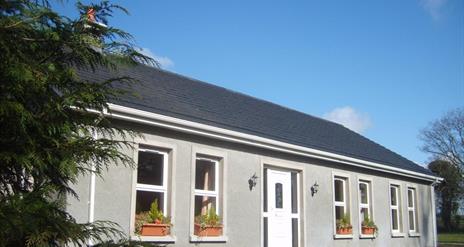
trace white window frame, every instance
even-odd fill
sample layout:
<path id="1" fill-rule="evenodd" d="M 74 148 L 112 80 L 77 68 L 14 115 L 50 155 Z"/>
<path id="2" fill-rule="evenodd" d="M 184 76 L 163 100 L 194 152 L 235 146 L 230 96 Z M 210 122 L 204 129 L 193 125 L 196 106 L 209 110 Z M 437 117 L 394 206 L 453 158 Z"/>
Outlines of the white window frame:
<path id="1" fill-rule="evenodd" d="M 407 197 L 408 225 L 408 232 L 411 234 L 409 235 L 414 235 L 418 233 L 418 229 L 417 210 L 417 189 L 414 187 L 408 186 L 407 191 Z M 415 229 L 411 230 L 411 226 L 409 225 L 410 221 L 409 216 L 410 215 L 409 212 L 412 212 L 413 214 L 413 220 L 414 228 Z M 409 195 L 409 191 L 412 191 L 412 207 L 409 206 L 409 202 L 410 200 Z"/>
<path id="2" fill-rule="evenodd" d="M 161 211 L 162 211 L 164 215 L 168 215 L 167 209 L 168 197 L 168 163 L 168 152 L 162 151 L 156 149 L 148 148 L 139 148 L 138 151 L 137 156 L 139 152 L 146 152 L 159 154 L 163 156 L 163 183 L 161 186 L 157 185 L 144 184 L 136 182 L 136 192 L 139 191 L 154 192 L 163 193 L 163 203 Z"/>
<path id="3" fill-rule="evenodd" d="M 351 225 L 353 225 L 352 219 L 351 208 L 351 199 L 350 194 L 351 196 L 350 176 L 347 174 L 335 172 L 333 172 L 332 175 L 332 188 L 333 200 L 332 198 L 333 206 L 333 224 L 334 238 L 336 239 L 340 239 L 353 238 L 353 234 L 347 235 L 340 235 L 336 234 L 336 206 L 340 206 L 344 207 L 344 214 L 349 214 Z M 338 180 L 342 181 L 343 189 L 343 196 L 344 200 L 343 202 L 339 202 L 335 200 L 335 181 Z"/>
<path id="4" fill-rule="evenodd" d="M 374 194 L 372 179 L 364 178 L 359 178 L 358 181 L 358 198 L 359 206 L 358 210 L 359 218 L 359 233 L 361 238 L 374 238 L 376 234 L 372 235 L 363 235 L 362 232 L 362 223 L 364 219 L 361 216 L 361 209 L 367 208 L 369 219 L 375 222 L 373 208 L 373 192 Z M 362 200 L 360 188 L 359 189 L 360 184 L 366 184 L 367 188 L 367 203 L 362 203 Z"/>
<path id="5" fill-rule="evenodd" d="M 138 190 L 143 191 L 160 192 L 164 192 L 163 214 L 164 213 L 171 217 L 171 221 L 175 226 L 175 215 L 171 213 L 175 206 L 175 201 L 169 198 L 175 198 L 175 183 L 172 183 L 172 178 L 175 173 L 176 158 L 173 154 L 177 151 L 177 146 L 173 144 L 151 140 L 147 140 L 144 138 L 137 138 L 135 141 L 137 142 L 136 147 L 133 152 L 133 160 L 138 163 L 139 159 L 139 151 L 144 151 L 149 150 L 150 152 L 161 153 L 163 154 L 163 183 L 161 186 L 157 185 L 141 184 L 137 184 L 137 176 L 138 172 L 137 168 L 134 168 L 132 174 L 132 193 L 131 205 L 130 230 L 130 239 L 132 240 L 141 241 L 171 243 L 176 243 L 176 237 L 173 231 L 171 231 L 171 235 L 159 237 L 157 236 L 139 236 L 134 233 L 135 229 L 136 194 Z"/>
<path id="6" fill-rule="evenodd" d="M 193 243 L 209 242 L 224 243 L 228 241 L 227 232 L 227 202 L 225 192 L 227 188 L 227 176 L 225 176 L 227 169 L 227 153 L 220 150 L 214 149 L 201 145 L 196 145 L 192 147 L 191 170 L 191 181 L 190 218 L 190 242 Z M 216 197 L 216 212 L 222 218 L 223 232 L 222 236 L 214 237 L 201 237 L 194 235 L 195 211 L 195 195 L 213 196 L 213 192 Z M 196 170 L 196 164 L 197 158 L 217 161 L 215 169 L 215 192 L 210 191 L 198 190 L 195 189 Z"/>
<path id="7" fill-rule="evenodd" d="M 401 195 L 401 185 L 398 183 L 390 183 L 388 189 L 389 206 L 390 216 L 391 233 L 393 237 L 403 237 L 402 228 L 402 221 L 401 202 L 402 204 Z M 397 215 L 398 229 L 393 229 L 393 210 L 397 210 Z M 392 205 L 391 194 L 391 188 L 395 188 L 396 192 L 396 199 L 397 205 Z"/>
<path id="8" fill-rule="evenodd" d="M 337 176 L 337 177 L 334 178 L 334 199 L 333 201 L 334 205 L 334 209 L 335 211 L 335 207 L 343 207 L 343 213 L 346 214 L 347 212 L 347 206 L 346 187 L 346 178 L 342 178 Z M 337 181 L 341 181 L 342 183 L 343 197 L 343 201 L 336 201 L 335 196 L 335 182 Z"/>
<path id="9" fill-rule="evenodd" d="M 194 188 L 194 201 L 196 196 L 201 196 L 214 197 L 215 199 L 215 208 L 216 214 L 219 214 L 220 210 L 219 195 L 219 186 L 220 188 L 219 179 L 219 159 L 206 158 L 201 156 L 202 155 L 197 155 L 196 159 L 195 160 L 195 167 L 197 161 L 200 160 L 208 161 L 214 163 L 215 177 L 214 186 L 215 190 L 214 191 L 206 190 L 201 190 Z M 194 187 L 196 183 L 196 181 L 195 180 Z M 196 166 L 195 168 L 195 173 L 196 171 Z"/>

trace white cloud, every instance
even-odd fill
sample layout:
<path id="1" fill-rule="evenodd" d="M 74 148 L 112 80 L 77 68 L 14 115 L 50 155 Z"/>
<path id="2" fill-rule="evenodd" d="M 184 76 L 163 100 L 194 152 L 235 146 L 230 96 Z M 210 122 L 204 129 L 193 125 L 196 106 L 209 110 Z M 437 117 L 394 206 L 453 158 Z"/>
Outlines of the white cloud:
<path id="1" fill-rule="evenodd" d="M 169 69 L 173 67 L 174 67 L 174 62 L 168 57 L 164 56 L 160 56 L 154 53 L 148 48 L 141 48 L 140 47 L 139 52 L 146 56 L 150 57 L 157 61 L 161 68 L 165 69 Z"/>
<path id="2" fill-rule="evenodd" d="M 442 7 L 446 4 L 447 0 L 421 0 L 421 4 L 424 9 L 431 15 L 434 20 L 436 20 L 440 19 L 441 15 L 441 11 Z"/>
<path id="3" fill-rule="evenodd" d="M 371 127 L 371 122 L 367 114 L 357 112 L 356 110 L 349 106 L 344 107 L 336 108 L 329 112 L 323 115 L 323 117 L 328 120 L 341 124 L 350 129 L 356 132 L 361 133 Z"/>

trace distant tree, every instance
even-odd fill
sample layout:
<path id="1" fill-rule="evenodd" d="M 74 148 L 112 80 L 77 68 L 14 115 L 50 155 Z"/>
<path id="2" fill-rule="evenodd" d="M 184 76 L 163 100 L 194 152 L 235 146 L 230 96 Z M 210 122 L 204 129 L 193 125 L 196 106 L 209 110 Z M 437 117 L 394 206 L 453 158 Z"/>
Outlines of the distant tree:
<path id="1" fill-rule="evenodd" d="M 445 160 L 458 167 L 460 172 L 464 171 L 464 108 L 459 108 L 449 112 L 439 119 L 433 122 L 421 132 L 420 137 L 423 142 L 422 150 L 432 155 L 436 159 Z"/>
<path id="2" fill-rule="evenodd" d="M 117 141 L 111 138 L 116 134 L 126 137 L 128 132 L 115 128 L 102 112 L 108 109 L 108 102 L 126 92 L 114 87 L 114 82 L 132 84 L 132 78 L 114 78 L 105 82 L 83 81 L 76 76 L 76 68 L 92 70 L 102 68 L 113 69 L 119 66 L 129 66 L 138 62 L 153 63 L 151 59 L 137 52 L 130 35 L 123 31 L 103 24 L 112 14 L 114 9 L 125 10 L 104 0 L 98 4 L 84 5 L 78 2 L 76 6 L 81 18 L 71 19 L 55 12 L 47 0 L 0 0 L 0 246 L 84 246 L 90 238 L 96 243 L 106 239 L 122 237 L 118 226 L 110 222 L 77 223 L 73 216 L 66 212 L 63 198 L 77 196 L 71 186 L 81 176 L 95 172 L 98 176 L 109 164 L 120 163 L 131 166 L 133 160 L 121 152 L 120 145 L 131 145 L 127 140 Z M 99 138 L 93 138 L 93 133 L 98 133 Z"/>
<path id="3" fill-rule="evenodd" d="M 464 191 L 464 180 L 462 174 L 461 176 L 460 168 L 454 165 L 447 161 L 437 160 L 432 162 L 428 166 L 429 169 L 438 176 L 444 179 L 441 183 L 437 185 L 436 190 L 437 196 L 439 203 L 440 213 L 440 217 L 443 223 L 443 225 L 446 231 L 449 231 L 453 229 L 453 219 L 455 219 L 459 209 L 459 203 L 462 198 Z M 455 225 L 460 225 L 457 221 Z"/>

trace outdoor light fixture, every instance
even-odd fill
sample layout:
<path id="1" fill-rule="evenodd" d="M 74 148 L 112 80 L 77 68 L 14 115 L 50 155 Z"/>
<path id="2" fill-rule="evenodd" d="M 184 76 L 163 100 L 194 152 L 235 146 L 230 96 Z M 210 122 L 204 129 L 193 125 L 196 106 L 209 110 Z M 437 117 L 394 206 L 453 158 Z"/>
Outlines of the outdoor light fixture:
<path id="1" fill-rule="evenodd" d="M 315 196 L 313 195 L 316 194 L 318 191 L 319 186 L 317 182 L 317 180 L 314 184 L 314 185 L 311 186 L 311 196 Z"/>
<path id="2" fill-rule="evenodd" d="M 256 186 L 258 177 L 257 178 L 256 173 L 254 173 L 250 178 L 248 181 L 250 191 Z"/>

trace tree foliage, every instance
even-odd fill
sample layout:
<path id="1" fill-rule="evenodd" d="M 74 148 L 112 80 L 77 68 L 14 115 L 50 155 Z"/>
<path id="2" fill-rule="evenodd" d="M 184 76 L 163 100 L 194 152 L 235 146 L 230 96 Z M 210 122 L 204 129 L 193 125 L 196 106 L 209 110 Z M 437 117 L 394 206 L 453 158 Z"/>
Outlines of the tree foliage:
<path id="1" fill-rule="evenodd" d="M 93 172 L 100 174 L 111 162 L 132 165 L 132 160 L 119 151 L 122 145 L 131 145 L 126 139 L 119 141 L 112 139 L 114 135 L 126 137 L 133 134 L 114 127 L 103 113 L 108 107 L 108 102 L 119 97 L 126 92 L 114 86 L 114 81 L 130 84 L 134 82 L 131 78 L 114 78 L 105 82 L 83 81 L 78 78 L 76 69 L 94 70 L 100 68 L 115 69 L 119 66 L 130 66 L 139 62 L 154 64 L 153 60 L 139 53 L 133 44 L 131 35 L 119 29 L 90 21 L 86 13 L 91 8 L 95 10 L 96 20 L 105 24 L 115 9 L 125 11 L 122 7 L 104 1 L 97 4 L 85 5 L 77 2 L 76 9 L 81 16 L 75 20 L 54 12 L 47 0 L 0 0 L 0 223 L 0 246 L 60 246 L 67 244 L 85 245 L 89 238 L 98 243 L 104 239 L 121 237 L 121 233 L 115 224 L 108 222 L 99 222 L 80 224 L 65 211 L 65 197 L 76 196 L 72 188 L 78 177 Z M 99 138 L 93 138 L 93 133 L 98 133 Z"/>
<path id="2" fill-rule="evenodd" d="M 447 160 L 453 165 L 459 167 L 461 172 L 464 170 L 464 108 L 459 108 L 449 112 L 439 119 L 431 123 L 427 128 L 422 131 L 420 136 L 423 142 L 422 150 L 433 155 L 435 159 Z"/>
<path id="3" fill-rule="evenodd" d="M 440 210 L 440 216 L 444 227 L 447 232 L 453 229 L 453 224 L 452 220 L 457 213 L 459 208 L 459 202 L 462 198 L 464 191 L 464 180 L 458 167 L 454 165 L 447 161 L 438 160 L 431 162 L 428 166 L 429 169 L 438 176 L 444 179 L 441 183 L 437 185 L 436 190 L 438 197 L 439 206 Z"/>

